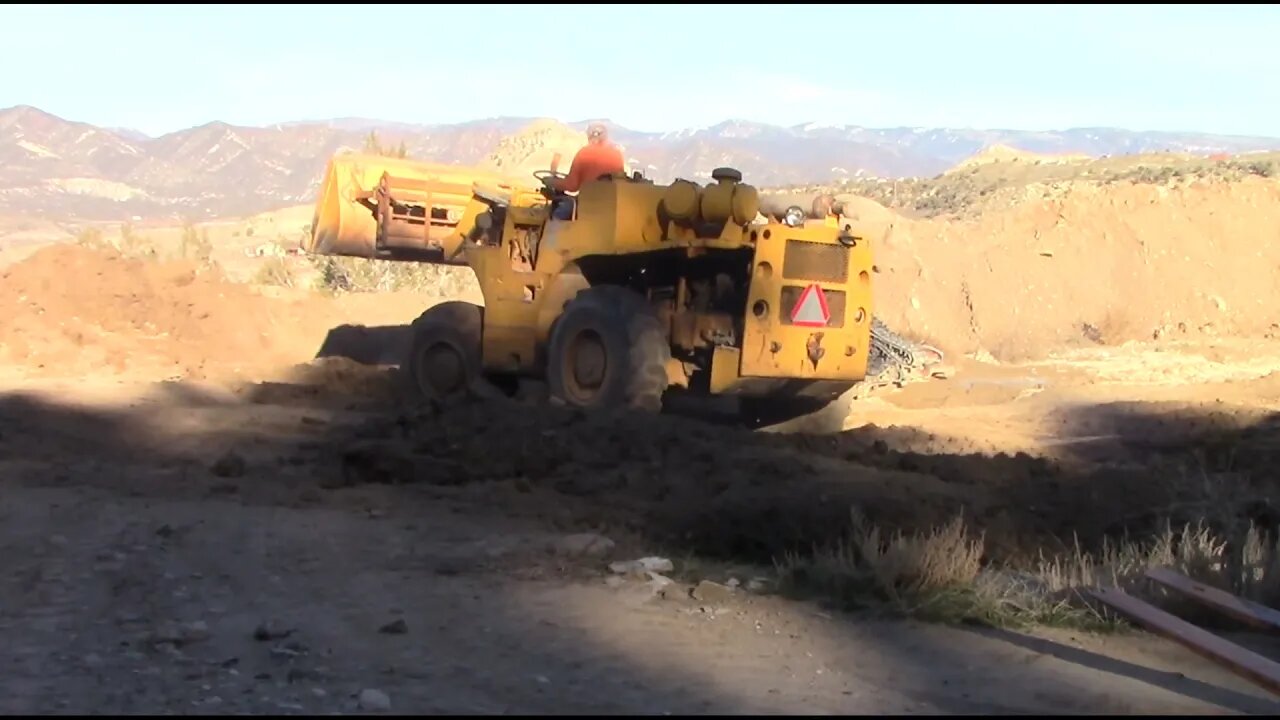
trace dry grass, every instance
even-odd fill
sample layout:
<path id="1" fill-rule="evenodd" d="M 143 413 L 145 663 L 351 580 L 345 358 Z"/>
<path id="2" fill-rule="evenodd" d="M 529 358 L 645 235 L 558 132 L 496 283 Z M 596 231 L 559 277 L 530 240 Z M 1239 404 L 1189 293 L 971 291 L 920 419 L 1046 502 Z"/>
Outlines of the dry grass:
<path id="1" fill-rule="evenodd" d="M 277 256 L 268 256 L 263 258 L 261 263 L 252 280 L 254 284 L 276 286 L 292 288 L 299 284 L 298 273 L 286 258 Z"/>
<path id="2" fill-rule="evenodd" d="M 176 245 L 159 242 L 154 236 L 136 230 L 131 223 L 121 223 L 116 234 L 108 236 L 100 227 L 88 227 L 79 232 L 75 241 L 77 245 L 95 250 L 112 250 L 127 258 L 147 260 L 181 260 L 193 262 L 204 270 L 217 265 L 212 258 L 213 246 L 207 228 L 201 229 L 189 221 L 184 224 L 180 238 Z"/>
<path id="3" fill-rule="evenodd" d="M 442 296 L 461 296 L 478 288 L 474 274 L 469 268 L 443 266 L 429 263 L 397 262 L 349 257 L 312 256 L 301 258 L 281 253 L 254 258 L 245 279 L 254 284 L 294 288 L 307 287 L 326 294 L 392 292 L 403 291 Z M 128 258 L 151 260 L 177 259 L 196 262 L 203 268 L 217 265 L 212 258 L 214 247 L 208 230 L 187 222 L 175 242 L 164 243 L 149 234 L 137 231 L 128 223 L 122 224 L 115 233 L 108 234 L 98 227 L 85 228 L 76 238 L 76 243 L 87 248 L 116 251 Z M 291 244 L 282 236 L 278 236 L 274 244 L 282 250 Z"/>
<path id="4" fill-rule="evenodd" d="M 1267 605 L 1280 600 L 1280 544 L 1250 525 L 1243 535 L 1227 541 L 1200 524 L 1170 527 L 1148 542 L 1108 543 L 1094 556 L 1077 547 L 1055 558 L 1041 557 L 1028 568 L 995 567 L 985 563 L 983 536 L 971 534 L 961 518 L 927 533 L 884 536 L 879 528 L 869 527 L 855 510 L 848 539 L 806 555 L 790 554 L 779 563 L 780 585 L 789 594 L 830 599 L 844 609 L 882 609 L 931 621 L 972 623 L 1000 627 L 1046 625 L 1108 631 L 1123 623 L 1117 617 L 1090 600 L 1080 591 L 1090 587 L 1116 585 L 1186 616 L 1201 610 L 1185 600 L 1149 587 L 1142 575 L 1150 568 L 1170 568 L 1193 579 Z"/>
<path id="5" fill-rule="evenodd" d="M 82 230 L 76 237 L 76 244 L 91 250 L 102 250 L 110 248 L 114 249 L 114 245 L 105 239 L 104 235 L 100 229 L 93 227 Z"/>
<path id="6" fill-rule="evenodd" d="M 184 225 L 177 254 L 183 259 L 196 262 L 203 266 L 207 266 L 212 264 L 213 243 L 210 239 L 208 229 L 198 229 L 192 222 L 188 221 Z"/>

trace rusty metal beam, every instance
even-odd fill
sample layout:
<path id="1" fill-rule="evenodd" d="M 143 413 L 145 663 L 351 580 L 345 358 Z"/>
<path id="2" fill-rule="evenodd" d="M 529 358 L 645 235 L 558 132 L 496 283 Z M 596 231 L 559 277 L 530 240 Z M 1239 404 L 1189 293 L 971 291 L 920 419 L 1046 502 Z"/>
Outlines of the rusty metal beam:
<path id="1" fill-rule="evenodd" d="M 1218 663 L 1275 694 L 1280 696 L 1280 664 L 1270 660 L 1204 630 L 1131 596 L 1117 588 L 1099 588 L 1088 591 L 1093 597 L 1152 632 L 1163 636 L 1186 647 L 1200 655 Z"/>
<path id="2" fill-rule="evenodd" d="M 1151 568 L 1144 574 L 1147 578 L 1168 589 L 1181 594 L 1209 608 L 1258 628 L 1270 630 L 1280 630 L 1280 612 L 1268 607 L 1231 594 L 1219 589 L 1199 583 L 1185 576 L 1165 568 Z"/>

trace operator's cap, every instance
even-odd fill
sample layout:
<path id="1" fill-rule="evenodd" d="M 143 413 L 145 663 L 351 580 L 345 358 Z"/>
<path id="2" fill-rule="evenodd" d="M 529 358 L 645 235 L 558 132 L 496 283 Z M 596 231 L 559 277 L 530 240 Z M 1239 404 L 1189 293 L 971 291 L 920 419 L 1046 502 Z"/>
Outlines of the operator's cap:
<path id="1" fill-rule="evenodd" d="M 607 128 L 603 123 L 593 122 L 588 125 L 587 130 L 588 138 L 592 138 L 603 137 L 607 135 Z"/>

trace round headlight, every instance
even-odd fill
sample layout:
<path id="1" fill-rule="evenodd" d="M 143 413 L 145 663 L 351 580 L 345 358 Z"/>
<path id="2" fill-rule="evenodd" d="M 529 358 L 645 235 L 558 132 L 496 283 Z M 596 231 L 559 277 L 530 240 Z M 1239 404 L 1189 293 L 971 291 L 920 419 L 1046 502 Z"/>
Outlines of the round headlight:
<path id="1" fill-rule="evenodd" d="M 805 217 L 803 210 L 798 206 L 790 206 L 785 212 L 783 220 L 785 224 L 791 227 L 798 227 L 803 224 Z"/>

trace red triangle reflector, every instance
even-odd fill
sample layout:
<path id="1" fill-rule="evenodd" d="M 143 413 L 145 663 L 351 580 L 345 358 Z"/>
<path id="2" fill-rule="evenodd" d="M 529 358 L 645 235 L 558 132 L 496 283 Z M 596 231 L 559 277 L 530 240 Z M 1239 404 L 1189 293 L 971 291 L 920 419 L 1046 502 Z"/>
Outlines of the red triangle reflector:
<path id="1" fill-rule="evenodd" d="M 792 310 L 791 319 L 793 325 L 808 327 L 825 327 L 830 319 L 830 312 L 823 290 L 816 284 L 811 284 L 803 292 Z"/>

